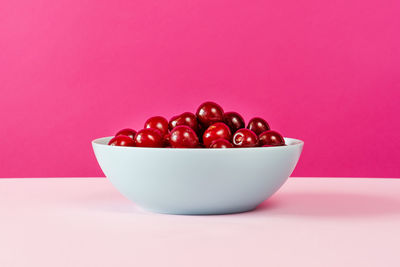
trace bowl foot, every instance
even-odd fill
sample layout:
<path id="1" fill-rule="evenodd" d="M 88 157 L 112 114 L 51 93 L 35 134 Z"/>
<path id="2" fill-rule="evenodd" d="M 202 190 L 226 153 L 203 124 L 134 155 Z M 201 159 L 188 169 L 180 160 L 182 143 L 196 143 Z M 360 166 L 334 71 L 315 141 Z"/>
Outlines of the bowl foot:
<path id="1" fill-rule="evenodd" d="M 162 214 L 177 215 L 220 215 L 231 214 L 248 212 L 254 210 L 258 205 L 254 206 L 250 206 L 233 208 L 221 209 L 156 209 L 154 208 L 140 207 L 144 210 L 149 212 Z"/>

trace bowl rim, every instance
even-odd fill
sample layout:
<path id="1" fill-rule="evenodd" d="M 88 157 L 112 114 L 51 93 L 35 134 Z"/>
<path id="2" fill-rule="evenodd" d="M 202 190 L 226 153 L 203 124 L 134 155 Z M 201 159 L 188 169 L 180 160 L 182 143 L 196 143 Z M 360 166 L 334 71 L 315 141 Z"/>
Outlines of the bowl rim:
<path id="1" fill-rule="evenodd" d="M 231 151 L 244 150 L 242 149 L 249 150 L 263 150 L 268 149 L 266 150 L 290 149 L 288 148 L 303 146 L 305 141 L 299 139 L 284 137 L 286 143 L 290 143 L 284 146 L 259 147 L 234 147 L 234 149 L 230 148 L 225 149 L 213 148 L 166 148 L 144 147 L 137 147 L 115 146 L 110 146 L 106 143 L 115 136 L 108 136 L 106 137 L 97 138 L 91 141 L 92 146 L 103 146 L 108 147 L 114 149 L 122 149 L 127 150 L 125 149 L 136 150 L 147 150 L 178 151 Z"/>

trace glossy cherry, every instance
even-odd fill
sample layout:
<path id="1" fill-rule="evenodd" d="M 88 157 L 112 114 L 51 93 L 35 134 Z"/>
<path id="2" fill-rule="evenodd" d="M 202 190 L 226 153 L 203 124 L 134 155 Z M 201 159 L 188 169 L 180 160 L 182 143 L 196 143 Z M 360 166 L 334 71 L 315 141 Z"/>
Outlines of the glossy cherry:
<path id="1" fill-rule="evenodd" d="M 257 117 L 253 118 L 249 121 L 247 128 L 251 130 L 258 135 L 265 131 L 270 130 L 270 128 L 268 124 L 264 119 Z"/>
<path id="2" fill-rule="evenodd" d="M 170 133 L 166 133 L 168 134 L 164 135 L 163 140 L 163 147 L 171 147 L 170 140 L 171 135 Z"/>
<path id="3" fill-rule="evenodd" d="M 164 117 L 160 116 L 155 116 L 150 118 L 145 122 L 144 127 L 145 128 L 151 128 L 158 129 L 161 133 L 162 135 L 166 135 L 164 134 L 168 133 L 168 122 Z"/>
<path id="4" fill-rule="evenodd" d="M 179 125 L 181 126 L 176 126 L 171 132 L 170 142 L 172 147 L 175 148 L 194 148 L 198 147 L 199 143 L 198 137 L 197 136 L 193 129 L 188 126 L 184 125 Z"/>
<path id="5" fill-rule="evenodd" d="M 211 144 L 209 148 L 233 148 L 233 146 L 228 140 L 221 138 L 220 139 L 214 140 Z"/>
<path id="6" fill-rule="evenodd" d="M 135 142 L 137 147 L 162 147 L 163 145 L 163 138 L 160 132 L 160 130 L 152 128 L 147 128 L 139 131 L 135 137 Z"/>
<path id="7" fill-rule="evenodd" d="M 131 147 L 135 146 L 135 143 L 133 139 L 125 135 L 119 135 L 117 136 L 116 136 L 109 141 L 108 145 L 115 146 L 126 146 Z"/>
<path id="8" fill-rule="evenodd" d="M 199 140 L 200 143 L 203 143 L 203 135 L 205 131 L 207 128 L 204 126 L 199 122 L 198 123 L 198 129 L 197 133 Z"/>
<path id="9" fill-rule="evenodd" d="M 133 139 L 135 138 L 137 132 L 135 130 L 128 128 L 126 128 L 121 130 L 115 134 L 115 136 L 124 135 L 129 137 Z"/>
<path id="10" fill-rule="evenodd" d="M 260 146 L 281 146 L 285 145 L 285 141 L 281 134 L 278 133 L 278 132 L 271 130 L 269 130 L 264 132 L 259 135 L 259 142 Z"/>
<path id="11" fill-rule="evenodd" d="M 254 147 L 258 145 L 258 138 L 256 134 L 252 131 L 248 129 L 239 129 L 234 135 L 232 140 L 235 147 Z"/>
<path id="12" fill-rule="evenodd" d="M 194 114 L 190 112 L 185 112 L 181 114 L 173 117 L 172 117 L 169 122 L 169 129 L 172 130 L 173 128 L 177 126 L 184 125 L 188 126 L 193 129 L 197 134 L 198 130 L 198 122 L 195 114 Z"/>
<path id="13" fill-rule="evenodd" d="M 245 128 L 245 123 L 243 118 L 239 113 L 235 112 L 226 112 L 223 117 L 224 123 L 229 126 L 230 129 L 232 134 L 233 134 L 238 130 L 242 128 Z"/>
<path id="14" fill-rule="evenodd" d="M 210 147 L 210 146 L 213 141 L 221 138 L 226 139 L 230 141 L 232 136 L 229 127 L 225 124 L 221 122 L 218 122 L 208 127 L 206 131 L 204 132 L 203 137 L 203 142 L 205 146 L 206 147 Z"/>
<path id="15" fill-rule="evenodd" d="M 221 106 L 213 102 L 207 101 L 209 102 L 205 102 L 199 106 L 197 110 L 196 115 L 200 123 L 207 127 L 217 122 L 219 122 L 223 121 L 223 116 L 224 112 Z"/>

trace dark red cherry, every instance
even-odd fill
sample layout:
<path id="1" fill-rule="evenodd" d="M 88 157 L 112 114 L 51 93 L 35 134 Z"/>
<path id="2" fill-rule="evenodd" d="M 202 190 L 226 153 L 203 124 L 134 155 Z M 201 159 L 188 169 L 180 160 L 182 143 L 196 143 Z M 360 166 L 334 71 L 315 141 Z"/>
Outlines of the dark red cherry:
<path id="1" fill-rule="evenodd" d="M 118 132 L 117 133 L 115 136 L 124 135 L 129 137 L 133 139 L 134 139 L 137 132 L 135 130 L 128 128 L 124 129 L 123 129 Z"/>
<path id="2" fill-rule="evenodd" d="M 126 146 L 131 147 L 135 146 L 135 143 L 133 139 L 125 135 L 119 135 L 117 136 L 116 136 L 109 141 L 108 145 L 115 146 Z"/>
<path id="3" fill-rule="evenodd" d="M 252 131 L 248 129 L 240 129 L 234 134 L 233 139 L 233 143 L 235 147 L 253 147 L 258 145 L 258 138 L 256 134 Z"/>
<path id="4" fill-rule="evenodd" d="M 285 145 L 285 141 L 281 134 L 278 133 L 278 132 L 271 130 L 269 130 L 264 132 L 259 135 L 259 142 L 260 146 L 281 146 Z"/>
<path id="5" fill-rule="evenodd" d="M 194 130 L 196 132 L 198 132 L 198 122 L 196 117 L 193 113 L 189 112 L 185 112 L 181 114 L 173 117 L 172 117 L 169 122 L 169 129 L 171 130 L 175 127 L 177 126 L 184 125 L 188 126 Z"/>
<path id="6" fill-rule="evenodd" d="M 222 107 L 217 104 L 213 102 L 205 102 L 199 106 L 197 110 L 196 115 L 200 123 L 207 127 L 217 122 L 219 122 L 223 121 L 223 115 L 224 113 Z"/>
<path id="7" fill-rule="evenodd" d="M 265 131 L 270 130 L 270 128 L 268 124 L 264 119 L 257 117 L 253 118 L 249 121 L 247 128 L 251 130 L 258 135 Z"/>
<path id="8" fill-rule="evenodd" d="M 205 131 L 208 128 L 204 128 L 206 127 L 204 126 L 199 122 L 198 123 L 198 129 L 197 133 L 199 140 L 200 143 L 203 143 L 203 135 Z"/>
<path id="9" fill-rule="evenodd" d="M 176 126 L 171 132 L 170 142 L 172 147 L 175 148 L 195 148 L 199 145 L 199 141 L 197 136 L 193 129 L 188 126 L 184 125 L 179 125 L 181 126 Z"/>
<path id="10" fill-rule="evenodd" d="M 229 126 L 230 129 L 232 134 L 233 134 L 238 130 L 242 128 L 245 128 L 245 123 L 243 118 L 239 113 L 235 112 L 228 112 L 224 113 L 224 123 Z"/>
<path id="11" fill-rule="evenodd" d="M 144 127 L 145 128 L 152 128 L 157 129 L 162 133 L 160 134 L 165 135 L 168 131 L 168 122 L 164 117 L 160 116 L 155 116 L 150 118 L 145 122 Z"/>
<path id="12" fill-rule="evenodd" d="M 171 147 L 170 140 L 171 135 L 170 133 L 166 133 L 168 134 L 164 135 L 163 140 L 163 147 Z"/>
<path id="13" fill-rule="evenodd" d="M 137 147 L 162 147 L 163 145 L 163 138 L 160 132 L 160 130 L 152 128 L 141 129 L 136 135 L 135 138 L 135 142 Z"/>
<path id="14" fill-rule="evenodd" d="M 218 122 L 208 127 L 206 131 L 204 132 L 203 137 L 203 142 L 205 146 L 206 147 L 210 147 L 210 146 L 213 141 L 221 138 L 226 139 L 230 141 L 231 139 L 231 133 L 229 127 L 225 124 L 221 122 Z"/>
<path id="15" fill-rule="evenodd" d="M 209 148 L 233 148 L 233 146 L 228 140 L 221 138 L 220 139 L 214 140 L 211 144 Z"/>

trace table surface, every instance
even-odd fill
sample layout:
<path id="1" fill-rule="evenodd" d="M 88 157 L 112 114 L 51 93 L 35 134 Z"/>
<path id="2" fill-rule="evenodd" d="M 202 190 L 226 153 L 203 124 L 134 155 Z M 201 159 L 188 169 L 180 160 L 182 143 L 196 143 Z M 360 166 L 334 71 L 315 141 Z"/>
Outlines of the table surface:
<path id="1" fill-rule="evenodd" d="M 326 178 L 292 178 L 271 198 L 254 211 L 240 214 L 211 216 L 184 216 L 155 214 L 143 211 L 119 194 L 105 178 L 32 178 L 28 179 L 0 179 L 0 267 L 27 266 L 97 266 L 265 266 L 396 266 L 400 266 L 399 248 L 400 236 L 400 179 Z"/>

